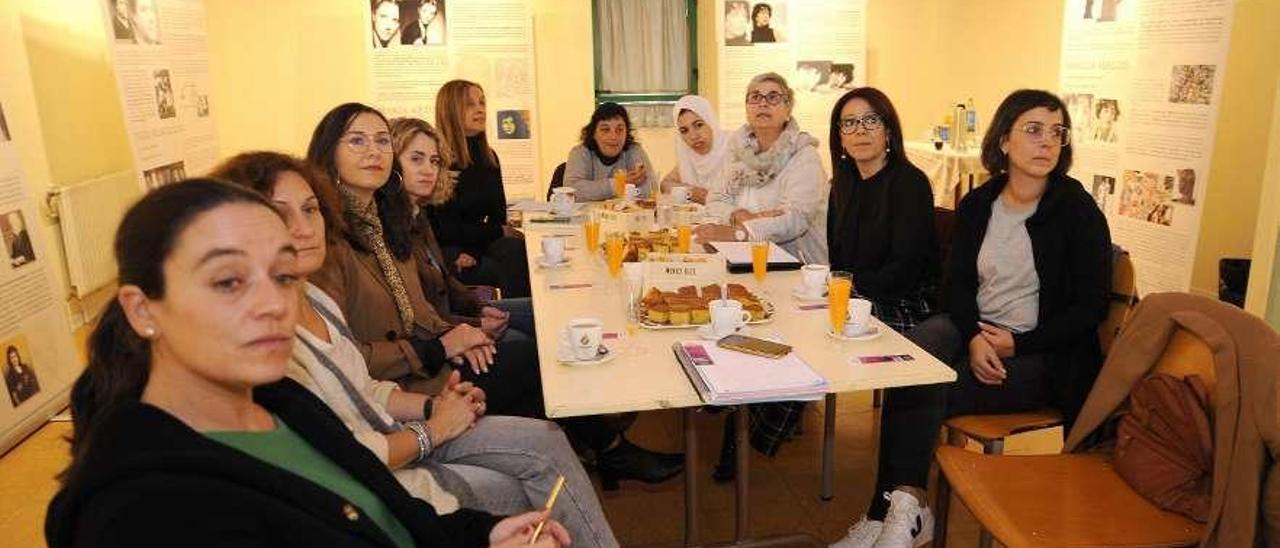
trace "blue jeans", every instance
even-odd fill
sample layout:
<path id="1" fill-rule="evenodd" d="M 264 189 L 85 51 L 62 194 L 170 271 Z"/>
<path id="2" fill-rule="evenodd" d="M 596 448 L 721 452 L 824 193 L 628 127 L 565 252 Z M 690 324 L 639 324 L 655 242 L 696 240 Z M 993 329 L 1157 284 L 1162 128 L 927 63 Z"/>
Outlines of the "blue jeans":
<path id="1" fill-rule="evenodd" d="M 528 338 L 536 337 L 531 297 L 503 299 L 489 303 L 489 305 L 509 313 L 510 315 L 508 324 L 510 328 L 504 336 L 504 340 L 509 335 L 519 338 L 520 335 L 524 335 Z M 518 334 L 511 334 L 512 330 L 520 331 Z"/>
<path id="2" fill-rule="evenodd" d="M 473 428 L 435 449 L 429 458 L 455 474 L 440 474 L 437 478 L 441 486 L 456 496 L 463 507 L 484 511 L 497 515 L 508 515 L 542 509 L 559 474 L 567 479 L 553 511 L 553 517 L 568 529 L 575 546 L 610 548 L 618 546 L 590 481 L 560 428 L 548 421 L 508 416 L 486 416 L 477 421 Z"/>

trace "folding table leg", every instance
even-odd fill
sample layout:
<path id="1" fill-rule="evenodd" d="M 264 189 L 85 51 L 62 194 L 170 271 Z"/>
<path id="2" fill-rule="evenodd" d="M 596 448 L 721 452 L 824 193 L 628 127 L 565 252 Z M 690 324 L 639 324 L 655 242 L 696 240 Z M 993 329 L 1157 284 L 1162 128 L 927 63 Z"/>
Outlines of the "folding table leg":
<path id="1" fill-rule="evenodd" d="M 824 434 L 822 454 L 822 481 L 820 497 L 822 501 L 830 501 L 833 497 L 833 467 L 835 436 L 836 394 L 827 394 L 825 398 L 824 413 Z"/>

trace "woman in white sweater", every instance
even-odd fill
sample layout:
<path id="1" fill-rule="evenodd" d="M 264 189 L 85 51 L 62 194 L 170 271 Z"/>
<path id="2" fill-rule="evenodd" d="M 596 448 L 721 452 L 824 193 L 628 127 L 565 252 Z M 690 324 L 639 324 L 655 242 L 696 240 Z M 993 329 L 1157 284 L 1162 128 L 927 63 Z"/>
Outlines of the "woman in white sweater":
<path id="1" fill-rule="evenodd" d="M 322 399 L 352 432 L 355 438 L 386 464 L 409 493 L 430 503 L 439 514 L 450 513 L 462 506 L 503 516 L 542 507 L 559 475 L 567 479 L 554 516 L 568 530 L 575 543 L 612 548 L 618 545 L 604 516 L 590 482 L 562 432 L 553 422 L 519 417 L 487 416 L 484 392 L 453 374 L 436 397 L 401 391 L 396 383 L 372 379 L 338 305 L 318 287 L 302 282 L 293 357 L 286 374 Z M 333 201 L 308 164 L 286 155 L 268 152 L 252 152 L 233 157 L 216 169 L 212 175 L 262 192 L 283 212 L 298 252 L 297 273 L 304 279 L 322 267 L 330 225 L 338 218 Z"/>
<path id="2" fill-rule="evenodd" d="M 827 177 L 821 165 L 817 139 L 800 129 L 791 113 L 795 95 L 783 77 L 775 73 L 765 73 L 752 78 L 746 94 L 746 124 L 728 136 L 727 166 L 707 195 L 707 212 L 719 221 L 698 227 L 697 236 L 700 242 L 760 240 L 772 241 L 807 263 L 826 263 L 825 205 L 828 192 Z"/>

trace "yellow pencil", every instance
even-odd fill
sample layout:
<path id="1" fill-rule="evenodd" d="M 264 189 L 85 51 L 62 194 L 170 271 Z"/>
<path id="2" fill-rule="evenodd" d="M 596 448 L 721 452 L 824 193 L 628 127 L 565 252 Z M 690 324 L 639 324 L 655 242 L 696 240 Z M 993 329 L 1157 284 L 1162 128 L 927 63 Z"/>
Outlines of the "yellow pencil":
<path id="1" fill-rule="evenodd" d="M 565 482 L 565 477 L 561 474 L 556 481 L 544 507 L 544 511 L 548 511 L 552 509 L 562 489 Z M 531 545 L 536 542 L 545 524 L 545 520 L 539 521 L 529 543 Z"/>

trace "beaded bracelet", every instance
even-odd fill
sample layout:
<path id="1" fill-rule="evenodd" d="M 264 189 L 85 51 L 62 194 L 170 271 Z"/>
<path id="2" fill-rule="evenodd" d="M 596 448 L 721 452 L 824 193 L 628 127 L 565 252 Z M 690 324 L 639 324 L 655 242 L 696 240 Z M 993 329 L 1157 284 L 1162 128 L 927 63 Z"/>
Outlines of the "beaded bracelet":
<path id="1" fill-rule="evenodd" d="M 434 449 L 434 443 L 429 428 L 422 422 L 406 422 L 406 427 L 414 433 L 416 437 L 418 445 L 418 456 L 414 462 L 415 464 L 424 462 Z"/>

